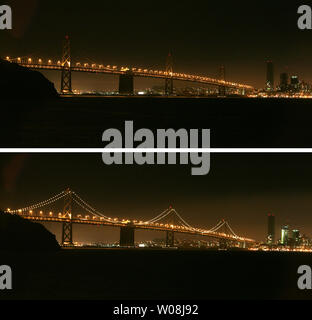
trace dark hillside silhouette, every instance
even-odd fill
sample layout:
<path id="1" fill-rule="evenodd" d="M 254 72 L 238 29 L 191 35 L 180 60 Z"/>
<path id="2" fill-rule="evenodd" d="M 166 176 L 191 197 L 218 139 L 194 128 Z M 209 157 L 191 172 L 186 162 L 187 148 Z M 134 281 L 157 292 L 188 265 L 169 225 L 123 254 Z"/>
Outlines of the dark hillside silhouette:
<path id="1" fill-rule="evenodd" d="M 46 229 L 43 225 L 29 221 L 17 215 L 13 215 L 1 212 L 0 213 L 0 251 L 19 252 L 17 251 L 51 252 L 58 251 L 60 247 L 54 235 Z"/>
<path id="2" fill-rule="evenodd" d="M 58 94 L 55 88 L 53 83 L 48 80 L 39 72 L 30 70 L 30 69 L 20 66 L 17 64 L 6 61 L 0 59 L 0 101 L 4 99 L 54 99 L 58 97 Z"/>

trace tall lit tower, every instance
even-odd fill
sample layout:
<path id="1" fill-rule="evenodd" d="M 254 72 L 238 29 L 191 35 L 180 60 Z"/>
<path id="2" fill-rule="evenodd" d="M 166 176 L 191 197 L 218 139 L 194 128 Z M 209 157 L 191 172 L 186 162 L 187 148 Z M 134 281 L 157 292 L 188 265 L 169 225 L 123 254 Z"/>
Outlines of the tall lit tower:
<path id="1" fill-rule="evenodd" d="M 299 90 L 299 79 L 297 75 L 292 75 L 291 78 L 290 82 L 291 90 L 295 92 L 298 92 Z"/>
<path id="2" fill-rule="evenodd" d="M 225 81 L 226 79 L 225 70 L 225 66 L 223 65 L 221 65 L 219 71 L 219 80 Z M 224 96 L 226 95 L 226 87 L 221 85 L 220 87 L 219 85 L 219 95 Z"/>
<path id="3" fill-rule="evenodd" d="M 72 93 L 72 89 L 71 68 L 71 54 L 70 41 L 69 36 L 66 36 L 65 39 L 63 48 L 62 65 L 62 69 L 61 88 L 61 92 L 64 94 L 68 93 Z"/>
<path id="4" fill-rule="evenodd" d="M 268 217 L 268 226 L 267 243 L 270 244 L 275 244 L 275 216 L 273 214 L 269 214 Z"/>
<path id="5" fill-rule="evenodd" d="M 219 79 L 224 81 L 226 80 L 225 67 L 224 65 L 221 65 L 219 71 Z"/>
<path id="6" fill-rule="evenodd" d="M 288 73 L 284 72 L 285 73 L 281 73 L 280 78 L 280 88 L 282 92 L 286 92 L 288 90 L 289 86 L 289 77 Z"/>
<path id="7" fill-rule="evenodd" d="M 272 61 L 267 61 L 267 69 L 266 86 L 266 90 L 269 91 L 274 91 L 274 66 Z"/>
<path id="8" fill-rule="evenodd" d="M 63 216 L 64 220 L 66 218 L 63 223 L 62 234 L 62 245 L 73 245 L 72 226 L 72 191 L 68 188 L 66 191 L 66 195 L 64 198 L 64 203 Z"/>
<path id="9" fill-rule="evenodd" d="M 167 76 L 165 82 L 165 94 L 168 95 L 172 95 L 173 93 L 173 77 L 172 79 L 173 71 L 173 58 L 171 52 L 169 52 L 166 62 L 166 70 Z"/>
<path id="10" fill-rule="evenodd" d="M 281 232 L 281 244 L 286 245 L 288 244 L 289 232 L 289 227 L 286 225 L 282 227 Z"/>
<path id="11" fill-rule="evenodd" d="M 300 231 L 296 229 L 295 228 L 292 232 L 292 237 L 294 246 L 298 246 L 300 242 Z"/>

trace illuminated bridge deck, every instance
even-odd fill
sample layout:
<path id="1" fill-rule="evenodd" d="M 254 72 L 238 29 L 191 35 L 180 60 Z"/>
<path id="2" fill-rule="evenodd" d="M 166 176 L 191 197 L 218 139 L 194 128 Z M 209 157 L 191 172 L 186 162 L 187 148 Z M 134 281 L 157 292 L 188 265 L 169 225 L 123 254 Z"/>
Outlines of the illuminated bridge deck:
<path id="1" fill-rule="evenodd" d="M 99 226 L 121 228 L 121 230 L 131 229 L 132 231 L 137 229 L 141 230 L 158 231 L 163 231 L 171 234 L 176 233 L 180 234 L 195 235 L 231 242 L 254 244 L 255 241 L 246 237 L 238 236 L 224 219 L 220 220 L 218 224 L 209 230 L 201 228 L 197 228 L 192 226 L 182 218 L 178 212 L 171 206 L 155 217 L 147 221 L 113 218 L 109 217 L 95 209 L 85 201 L 74 191 L 68 189 L 44 201 L 24 208 L 15 210 L 7 209 L 7 213 L 19 215 L 25 219 L 37 222 L 41 222 L 60 223 L 72 230 L 72 224 Z M 41 211 L 42 208 L 49 208 L 62 199 L 64 200 L 63 212 L 56 213 L 52 211 Z M 87 214 L 74 213 L 72 209 L 74 203 Z"/>
<path id="2" fill-rule="evenodd" d="M 204 76 L 173 72 L 169 73 L 165 71 L 139 68 L 118 67 L 109 65 L 105 66 L 100 64 L 96 64 L 82 63 L 78 62 L 72 65 L 70 64 L 64 66 L 61 61 L 54 62 L 50 60 L 44 62 L 42 59 L 24 58 L 14 58 L 6 57 L 7 61 L 13 62 L 25 67 L 32 69 L 43 70 L 61 71 L 65 69 L 72 72 L 117 75 L 117 76 L 130 74 L 136 77 L 141 77 L 159 79 L 168 79 L 184 81 L 203 84 L 238 89 L 247 90 L 251 91 L 255 88 L 249 85 L 226 81 L 216 79 Z"/>

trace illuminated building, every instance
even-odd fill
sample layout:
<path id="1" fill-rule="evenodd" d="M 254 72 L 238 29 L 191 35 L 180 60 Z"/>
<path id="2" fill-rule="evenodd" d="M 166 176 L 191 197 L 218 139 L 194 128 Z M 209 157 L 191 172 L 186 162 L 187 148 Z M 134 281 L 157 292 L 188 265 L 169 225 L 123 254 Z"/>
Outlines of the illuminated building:
<path id="1" fill-rule="evenodd" d="M 299 245 L 300 239 L 300 234 L 299 230 L 293 230 L 292 232 L 292 236 L 293 242 L 295 246 Z"/>
<path id="2" fill-rule="evenodd" d="M 286 92 L 288 90 L 289 78 L 288 74 L 286 73 L 282 73 L 280 76 L 280 89 L 282 92 Z"/>
<path id="3" fill-rule="evenodd" d="M 267 61 L 267 72 L 266 89 L 268 91 L 274 91 L 274 66 L 272 61 Z"/>
<path id="4" fill-rule="evenodd" d="M 287 245 L 288 243 L 288 239 L 289 227 L 287 226 L 283 226 L 281 230 L 281 244 L 283 245 Z"/>
<path id="5" fill-rule="evenodd" d="M 274 244 L 275 242 L 275 216 L 271 214 L 269 214 L 268 217 L 268 226 L 267 243 L 270 244 Z"/>
<path id="6" fill-rule="evenodd" d="M 291 89 L 295 92 L 299 91 L 299 80 L 298 76 L 293 75 L 292 77 L 291 75 L 291 81 L 290 86 L 291 84 Z"/>

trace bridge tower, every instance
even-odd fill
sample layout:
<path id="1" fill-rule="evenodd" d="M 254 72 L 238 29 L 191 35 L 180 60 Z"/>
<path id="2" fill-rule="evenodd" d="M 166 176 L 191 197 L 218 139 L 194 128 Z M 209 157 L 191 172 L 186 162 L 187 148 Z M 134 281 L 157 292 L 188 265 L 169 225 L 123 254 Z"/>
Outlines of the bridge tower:
<path id="1" fill-rule="evenodd" d="M 226 66 L 222 65 L 220 67 L 220 73 L 219 77 L 220 75 L 220 80 L 225 81 L 226 81 L 225 67 Z M 219 95 L 224 96 L 226 95 L 226 87 L 224 86 L 219 86 Z"/>
<path id="2" fill-rule="evenodd" d="M 165 82 L 165 93 L 168 97 L 169 96 L 173 94 L 173 77 L 172 79 L 173 71 L 173 58 L 171 52 L 169 52 L 166 62 L 166 70 L 167 76 Z"/>
<path id="3" fill-rule="evenodd" d="M 220 70 L 220 80 L 226 81 L 224 80 L 226 79 L 225 72 L 225 66 L 223 65 L 221 65 L 220 68 L 219 72 Z"/>
<path id="4" fill-rule="evenodd" d="M 166 247 L 174 247 L 174 243 L 175 239 L 174 235 L 174 231 L 166 231 Z M 168 225 L 178 225 L 180 221 L 175 211 L 173 211 L 172 215 L 171 213 L 168 220 L 166 221 L 170 224 Z"/>
<path id="5" fill-rule="evenodd" d="M 62 229 L 62 246 L 64 246 L 69 245 L 69 246 L 73 245 L 73 241 L 72 230 L 73 229 L 72 222 L 72 191 L 68 188 L 66 191 L 66 196 L 64 197 L 64 201 L 63 218 L 69 218 L 70 221 L 67 221 L 63 222 Z"/>
<path id="6" fill-rule="evenodd" d="M 226 220 L 222 219 L 223 224 L 221 226 L 218 230 L 218 232 L 228 235 L 236 236 L 232 229 Z M 219 240 L 219 245 L 220 249 L 226 249 L 234 246 L 237 242 L 230 239 L 222 238 L 220 239 Z"/>
<path id="7" fill-rule="evenodd" d="M 70 41 L 69 36 L 66 36 L 65 39 L 63 47 L 63 53 L 61 65 L 62 65 L 61 86 L 61 92 L 64 94 L 68 94 L 72 93 L 72 87 L 71 66 L 71 52 Z"/>

